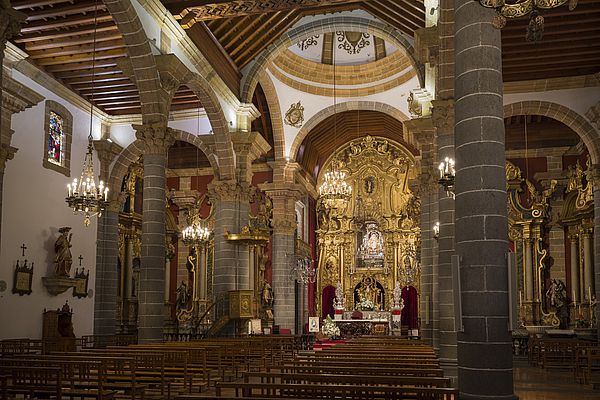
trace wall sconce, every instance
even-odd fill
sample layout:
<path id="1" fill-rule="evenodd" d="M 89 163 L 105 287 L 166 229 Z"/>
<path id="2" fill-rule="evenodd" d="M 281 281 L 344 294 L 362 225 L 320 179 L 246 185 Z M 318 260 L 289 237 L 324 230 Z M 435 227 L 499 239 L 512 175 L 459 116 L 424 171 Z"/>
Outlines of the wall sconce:
<path id="1" fill-rule="evenodd" d="M 443 187 L 446 192 L 447 196 L 455 198 L 454 190 L 455 174 L 455 163 L 452 158 L 446 157 L 440 164 L 438 168 L 440 173 L 440 178 L 438 182 Z"/>
<path id="2" fill-rule="evenodd" d="M 432 228 L 433 232 L 433 238 L 436 240 L 438 240 L 439 237 L 440 225 L 439 221 L 437 221 Z"/>

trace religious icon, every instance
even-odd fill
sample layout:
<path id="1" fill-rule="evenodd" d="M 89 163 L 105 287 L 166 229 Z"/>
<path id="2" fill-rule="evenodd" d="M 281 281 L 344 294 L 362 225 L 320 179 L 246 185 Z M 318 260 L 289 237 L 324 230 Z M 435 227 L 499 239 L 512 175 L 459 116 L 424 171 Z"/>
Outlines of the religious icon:
<path id="1" fill-rule="evenodd" d="M 374 192 L 375 186 L 375 178 L 372 176 L 368 176 L 370 177 L 365 178 L 364 183 L 365 192 L 368 194 L 372 194 Z"/>
<path id="2" fill-rule="evenodd" d="M 75 277 L 76 281 L 75 285 L 73 288 L 73 297 L 83 298 L 88 296 L 89 271 L 86 273 L 83 267 L 80 272 L 79 269 L 76 269 Z"/>
<path id="3" fill-rule="evenodd" d="M 56 241 L 54 246 L 56 254 L 54 259 L 55 267 L 55 275 L 58 276 L 68 277 L 70 274 L 70 270 L 72 263 L 71 245 L 72 233 L 69 233 L 72 227 L 62 227 L 59 229 L 60 235 Z"/>
<path id="4" fill-rule="evenodd" d="M 23 264 L 19 266 L 19 261 L 17 261 L 14 274 L 14 279 L 12 293 L 17 293 L 20 295 L 28 294 L 27 295 L 31 294 L 32 290 L 33 264 L 32 262 L 30 267 L 27 264 L 27 260 L 24 260 Z"/>

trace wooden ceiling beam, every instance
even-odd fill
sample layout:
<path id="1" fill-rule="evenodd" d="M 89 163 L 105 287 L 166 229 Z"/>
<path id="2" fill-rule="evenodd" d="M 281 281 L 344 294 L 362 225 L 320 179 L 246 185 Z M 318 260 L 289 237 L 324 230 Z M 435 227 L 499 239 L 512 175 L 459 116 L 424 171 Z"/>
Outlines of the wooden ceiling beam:
<path id="1" fill-rule="evenodd" d="M 299 18 L 301 12 L 294 10 L 289 12 L 274 24 L 269 31 L 249 45 L 236 57 L 232 56 L 237 65 L 242 68 L 265 48 L 273 42 Z"/>
<path id="2" fill-rule="evenodd" d="M 257 0 L 235 0 L 227 3 L 217 4 L 209 4 L 193 7 L 186 5 L 186 8 L 180 12 L 172 10 L 175 18 L 180 20 L 180 24 L 184 29 L 188 29 L 196 22 L 222 18 L 229 18 L 244 15 L 259 14 L 275 12 L 288 12 L 294 10 L 299 10 L 309 7 L 314 7 L 316 3 L 322 6 L 344 4 L 363 1 L 361 0 L 305 0 L 283 1 Z"/>
<path id="3" fill-rule="evenodd" d="M 20 35 L 11 40 L 16 43 L 26 43 L 46 41 L 53 41 L 62 38 L 69 38 L 79 36 L 77 35 L 93 34 L 94 30 L 93 26 L 86 25 L 81 27 L 72 27 L 67 30 L 63 30 L 52 32 L 46 32 L 42 34 L 38 33 L 23 34 L 22 30 Z M 113 20 L 102 22 L 97 24 L 97 33 L 106 32 L 118 32 L 118 28 Z"/>
<path id="4" fill-rule="evenodd" d="M 26 50 L 28 53 L 32 51 L 45 50 L 61 47 L 75 46 L 88 44 L 94 42 L 93 33 L 88 35 L 80 36 L 74 36 L 69 38 L 39 41 L 33 42 L 25 42 Z M 96 37 L 96 43 L 102 43 L 108 41 L 119 40 L 123 38 L 121 34 L 117 29 L 100 33 Z"/>
<path id="5" fill-rule="evenodd" d="M 94 60 L 99 61 L 110 59 L 116 59 L 124 57 L 127 55 L 125 48 L 120 47 L 116 49 L 104 51 L 98 51 L 95 53 L 86 53 L 73 55 L 39 59 L 36 62 L 36 64 L 42 66 L 57 65 L 61 65 L 73 63 L 90 62 Z"/>
<path id="6" fill-rule="evenodd" d="M 380 12 L 380 11 L 369 3 L 364 3 L 364 9 L 368 12 L 375 17 L 380 19 L 407 34 L 411 36 L 414 35 L 415 28 L 408 25 L 404 22 L 398 20 L 394 18 L 388 14 Z"/>
<path id="7" fill-rule="evenodd" d="M 115 73 L 109 73 L 101 75 L 94 75 L 93 80 L 96 83 L 115 82 L 129 79 L 121 72 L 117 72 Z M 92 80 L 92 76 L 91 74 L 87 76 L 82 76 L 75 78 L 70 78 L 66 75 L 63 80 L 72 86 L 83 85 L 91 84 Z"/>
<path id="8" fill-rule="evenodd" d="M 114 65 L 104 67 L 100 67 L 96 65 L 93 71 L 90 64 L 90 68 L 77 70 L 78 71 L 64 72 L 62 71 L 58 72 L 54 72 L 55 78 L 60 79 L 67 79 L 83 77 L 91 77 L 93 72 L 93 75 L 99 76 L 116 73 L 120 73 L 122 71 Z"/>
<path id="9" fill-rule="evenodd" d="M 228 31 L 232 29 L 232 27 L 240 21 L 244 19 L 244 17 L 239 17 L 235 18 L 213 21 L 206 21 L 207 24 L 210 23 L 210 27 L 215 37 L 219 37 L 224 31 Z M 214 27 L 213 29 L 213 25 L 217 25 Z"/>
<path id="10" fill-rule="evenodd" d="M 39 1 L 31 0 L 26 0 L 22 1 L 12 1 L 10 6 L 16 10 L 23 10 L 42 7 L 50 5 L 52 6 L 56 4 L 65 3 L 67 2 L 72 3 L 73 0 L 37 0 Z"/>
<path id="11" fill-rule="evenodd" d="M 53 57 L 61 57 L 74 55 L 93 54 L 94 50 L 98 54 L 105 51 L 120 49 L 123 54 L 127 54 L 126 45 L 123 39 L 113 40 L 115 41 L 96 43 L 95 49 L 94 48 L 94 44 L 88 45 L 66 46 L 64 47 L 45 50 L 32 51 L 28 52 L 31 59 L 41 59 Z"/>
<path id="12" fill-rule="evenodd" d="M 135 86 L 131 85 L 132 86 L 119 88 L 112 86 L 106 86 L 105 90 L 101 87 L 94 87 L 94 91 L 91 91 L 91 88 L 87 88 L 84 90 L 80 90 L 79 93 L 84 96 L 91 97 L 93 93 L 95 96 L 112 95 L 123 93 L 121 94 L 130 94 L 134 93 L 138 94 L 138 90 Z"/>
<path id="13" fill-rule="evenodd" d="M 91 70 L 91 62 L 84 62 L 80 63 L 75 63 L 54 65 L 46 66 L 45 70 L 51 73 L 74 71 L 87 70 Z M 111 59 L 106 60 L 100 60 L 100 63 L 96 59 L 95 68 L 113 68 L 114 70 L 118 70 L 117 63 Z M 71 74 L 68 76 L 76 76 L 75 74 Z M 123 58 L 119 57 L 117 58 Z"/>
<path id="14" fill-rule="evenodd" d="M 507 59 L 505 65 L 510 66 L 532 65 L 551 65 L 557 63 L 567 63 L 575 61 L 573 60 L 582 61 L 587 57 L 595 58 L 600 57 L 600 46 L 591 46 L 580 48 L 575 48 L 572 52 L 565 49 L 553 54 L 552 51 L 547 52 L 544 54 L 537 54 L 533 53 L 524 55 L 513 55 Z"/>
<path id="15" fill-rule="evenodd" d="M 420 13 L 414 12 L 406 7 L 403 7 L 403 3 L 398 4 L 398 3 L 387 0 L 373 0 L 369 1 L 375 5 L 379 5 L 382 9 L 387 10 L 392 13 L 405 19 L 417 25 L 417 26 L 424 27 L 425 21 L 424 11 L 420 9 Z"/>
<path id="16" fill-rule="evenodd" d="M 573 37 L 566 35 L 545 35 L 540 43 L 532 43 L 522 39 L 502 40 L 502 50 L 503 54 L 508 51 L 512 51 L 518 48 L 528 48 L 525 50 L 534 51 L 539 47 L 551 44 L 564 43 L 573 43 Z M 600 31 L 589 33 L 583 32 L 577 37 L 577 41 L 589 41 L 593 43 L 600 41 Z"/>
<path id="17" fill-rule="evenodd" d="M 270 27 L 273 22 L 282 17 L 279 13 L 272 13 L 274 14 L 269 14 L 267 19 L 255 29 L 249 36 L 245 37 L 237 37 L 237 41 L 231 45 L 230 54 L 235 59 L 236 54 L 238 54 L 245 46 L 253 44 L 255 39 L 258 35 L 262 35 L 264 39 L 266 33 L 270 30 Z M 275 40 L 276 36 L 271 39 Z M 262 19 L 262 16 L 259 18 Z"/>
<path id="18" fill-rule="evenodd" d="M 43 20 L 25 24 L 21 29 L 21 33 L 40 32 L 56 29 L 66 28 L 77 25 L 88 25 L 94 23 L 94 15 L 93 14 L 82 15 L 84 14 L 70 16 L 65 18 L 53 20 L 52 22 Z M 97 21 L 99 23 L 110 21 L 112 21 L 112 16 L 106 11 L 98 12 Z"/>
<path id="19" fill-rule="evenodd" d="M 101 2 L 96 3 L 95 1 L 78 1 L 76 2 L 67 4 L 66 6 L 53 7 L 30 11 L 29 12 L 25 11 L 28 16 L 26 20 L 28 22 L 32 21 L 45 20 L 51 18 L 64 17 L 71 15 L 93 13 L 97 8 L 98 12 L 106 10 L 106 6 Z"/>
<path id="20" fill-rule="evenodd" d="M 223 47 L 227 49 L 229 44 L 236 42 L 241 37 L 245 35 L 256 26 L 260 26 L 264 19 L 265 15 L 260 15 L 253 18 L 251 17 L 244 17 L 240 19 L 223 35 L 219 38 L 219 42 L 222 43 Z"/>
<path id="21" fill-rule="evenodd" d="M 94 95 L 93 98 L 89 95 L 88 97 L 98 104 L 100 105 L 109 103 L 114 100 L 118 101 L 121 100 L 139 101 L 139 93 L 121 94 L 116 94 L 112 94 L 100 95 Z"/>

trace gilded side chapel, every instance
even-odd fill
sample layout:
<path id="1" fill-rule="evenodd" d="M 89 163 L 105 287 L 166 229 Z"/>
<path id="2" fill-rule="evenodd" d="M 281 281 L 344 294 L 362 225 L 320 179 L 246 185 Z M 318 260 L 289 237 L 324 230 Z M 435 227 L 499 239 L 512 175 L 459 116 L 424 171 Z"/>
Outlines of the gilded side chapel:
<path id="1" fill-rule="evenodd" d="M 374 1 L 306 0 L 293 1 L 73 0 L 0 0 L 1 89 L 0 140 L 0 337 L 2 356 L 14 353 L 15 343 L 39 343 L 44 350 L 79 351 L 88 344 L 150 344 L 293 337 L 309 352 L 332 341 L 375 340 L 381 352 L 390 341 L 428 346 L 459 398 L 510 399 L 554 391 L 593 397 L 598 376 L 598 298 L 600 294 L 600 91 L 600 3 L 593 1 L 380 0 Z M 542 377 L 530 393 L 523 389 L 551 362 L 575 372 L 576 380 L 552 389 L 553 376 Z M 547 361 L 548 353 L 563 355 Z"/>

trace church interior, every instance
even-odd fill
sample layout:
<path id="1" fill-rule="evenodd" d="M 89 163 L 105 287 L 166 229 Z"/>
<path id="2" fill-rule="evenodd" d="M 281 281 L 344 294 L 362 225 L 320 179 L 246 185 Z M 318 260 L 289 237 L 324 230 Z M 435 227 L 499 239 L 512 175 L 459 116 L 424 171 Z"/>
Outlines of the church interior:
<path id="1" fill-rule="evenodd" d="M 578 399 L 600 399 L 600 353 L 597 299 L 600 289 L 600 119 L 600 1 L 589 0 L 0 0 L 0 96 L 0 398 L 36 398 L 36 393 L 99 398 L 287 398 Z M 95 373 L 73 378 L 74 370 L 84 367 Z"/>

